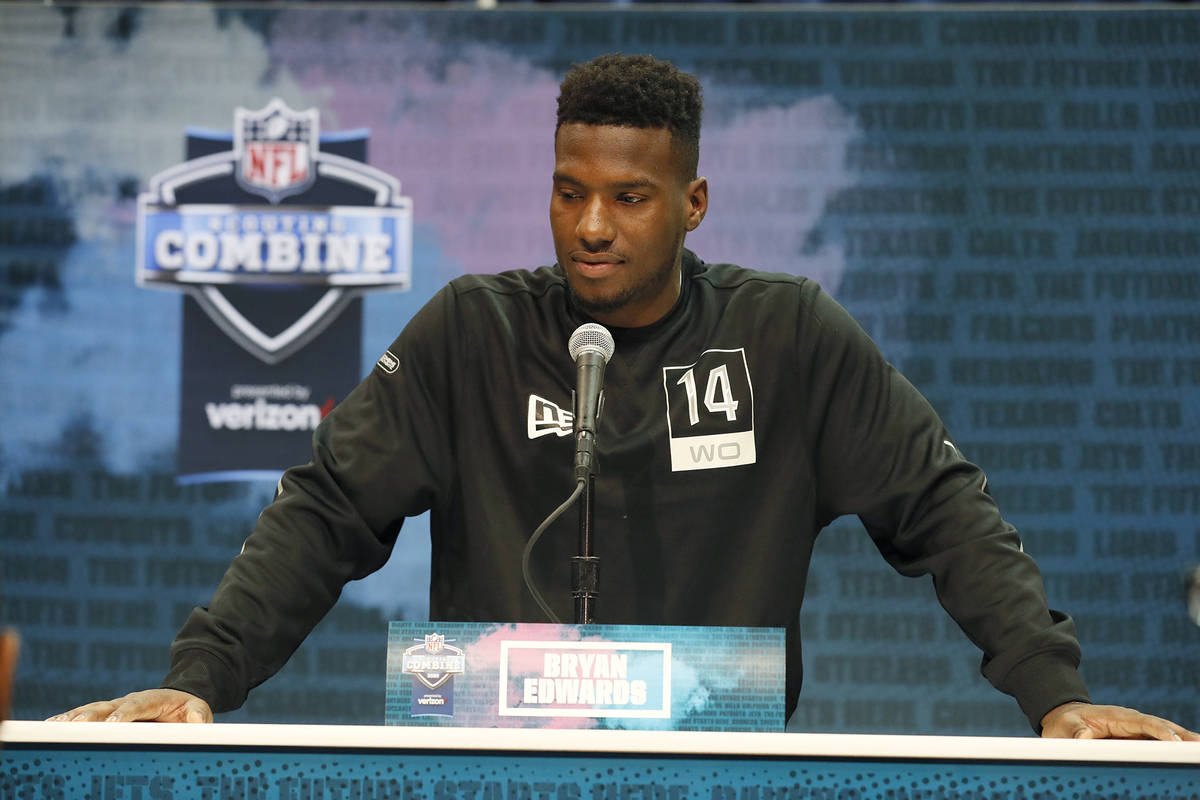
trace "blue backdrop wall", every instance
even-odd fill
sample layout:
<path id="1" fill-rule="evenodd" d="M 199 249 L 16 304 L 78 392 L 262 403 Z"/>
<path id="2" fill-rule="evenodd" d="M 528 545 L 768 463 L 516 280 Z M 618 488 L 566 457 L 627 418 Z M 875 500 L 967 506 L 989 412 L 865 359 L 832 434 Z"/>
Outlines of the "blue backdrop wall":
<path id="1" fill-rule="evenodd" d="M 556 85 L 567 65 L 606 51 L 651 52 L 699 75 L 707 95 L 700 170 L 711 179 L 711 214 L 688 244 L 705 258 L 814 276 L 854 313 L 890 358 L 933 400 L 966 456 L 986 468 L 994 495 L 1044 569 L 1050 602 L 1077 617 L 1093 695 L 1200 726 L 1200 630 L 1184 613 L 1182 572 L 1200 556 L 1200 19 L 1188 9 L 1019 11 L 801 9 L 629 10 L 230 9 L 191 4 L 173 6 L 0 9 L 0 543 L 3 566 L 1 622 L 23 631 L 15 716 L 36 719 L 77 704 L 156 684 L 166 665 L 166 645 L 191 606 L 204 603 L 274 488 L 260 464 L 257 480 L 180 480 L 180 440 L 217 426 L 200 406 L 256 397 L 191 398 L 184 339 L 214 359 L 231 342 L 178 294 L 136 286 L 138 198 L 200 138 L 228 142 L 236 108 L 261 109 L 277 97 L 293 110 L 317 109 L 322 132 L 365 137 L 364 162 L 397 180 L 413 208 L 411 288 L 371 292 L 346 307 L 355 375 L 364 374 L 422 302 L 454 275 L 552 263 L 546 219 Z M 793 730 L 1013 734 L 1029 731 L 1015 705 L 978 677 L 978 655 L 937 606 L 928 583 L 891 574 L 855 520 L 841 520 L 821 537 L 804 618 L 806 685 Z M 427 614 L 428 523 L 412 520 L 385 570 L 353 586 L 285 670 L 230 720 L 381 723 L 386 619 Z M 304 430 L 274 444 L 290 462 L 307 460 Z M 315 391 L 300 378 L 262 382 L 302 401 Z"/>

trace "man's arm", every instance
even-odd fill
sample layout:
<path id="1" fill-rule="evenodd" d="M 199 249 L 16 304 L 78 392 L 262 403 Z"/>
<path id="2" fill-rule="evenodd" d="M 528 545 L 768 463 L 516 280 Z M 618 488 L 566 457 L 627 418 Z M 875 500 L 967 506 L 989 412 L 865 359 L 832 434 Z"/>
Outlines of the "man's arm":
<path id="1" fill-rule="evenodd" d="M 1040 571 L 1023 549 L 1016 531 L 1000 517 L 982 472 L 960 455 L 933 409 L 907 381 L 887 363 L 860 327 L 828 295 L 812 293 L 814 327 L 809 344 L 814 356 L 806 367 L 808 384 L 827 388 L 825 405 L 813 409 L 809 429 L 820 432 L 818 451 L 823 514 L 828 518 L 850 513 L 858 514 L 881 553 L 897 571 L 906 576 L 932 575 L 939 601 L 983 654 L 982 672 L 995 687 L 1015 697 L 1036 732 L 1049 736 L 1074 735 L 1085 727 L 1093 736 L 1141 735 L 1170 738 L 1179 728 L 1131 710 L 1093 705 L 1077 669 L 1081 654 L 1070 617 L 1047 607 Z"/>
<path id="2" fill-rule="evenodd" d="M 274 675 L 337 600 L 345 583 L 368 575 L 386 562 L 404 519 L 438 505 L 453 480 L 452 438 L 445 420 L 445 409 L 451 404 L 447 348 L 453 345 L 453 289 L 447 288 L 422 309 L 388 351 L 395 357 L 387 370 L 377 367 L 319 426 L 313 437 L 313 458 L 308 464 L 288 470 L 281 479 L 274 502 L 263 511 L 256 527 L 228 569 L 207 607 L 194 609 L 172 645 L 170 670 L 159 689 L 89 704 L 55 717 L 73 719 L 156 719 L 164 721 L 208 721 L 213 713 L 240 708 L 249 690 Z"/>

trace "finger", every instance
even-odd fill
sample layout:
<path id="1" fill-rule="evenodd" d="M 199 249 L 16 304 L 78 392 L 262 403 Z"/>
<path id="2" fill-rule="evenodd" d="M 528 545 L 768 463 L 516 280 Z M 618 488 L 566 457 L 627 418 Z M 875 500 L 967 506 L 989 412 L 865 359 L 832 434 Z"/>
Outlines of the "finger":
<path id="1" fill-rule="evenodd" d="M 185 706 L 185 721 L 188 723 L 212 723 L 212 714 L 210 708 L 203 700 L 196 699 L 188 702 Z"/>
<path id="2" fill-rule="evenodd" d="M 1174 741 L 1180 741 L 1181 737 L 1174 731 L 1166 721 L 1159 718 L 1147 715 L 1141 715 L 1140 717 L 1120 726 L 1122 730 L 1120 734 L 1123 738 L 1136 738 L 1141 737 L 1159 740 Z"/>
<path id="3" fill-rule="evenodd" d="M 147 720 L 156 721 L 172 721 L 173 713 L 175 704 L 165 702 L 161 696 L 153 692 L 139 692 L 124 697 L 115 702 L 115 706 L 106 717 L 106 721 L 113 722 L 127 722 Z"/>
<path id="4" fill-rule="evenodd" d="M 1174 723 L 1168 723 L 1181 740 L 1186 741 L 1200 741 L 1200 734 L 1199 734 Z"/>
<path id="5" fill-rule="evenodd" d="M 109 712 L 108 706 L 90 706 L 73 710 L 65 715 L 67 721 L 76 722 L 98 721 L 103 719 Z"/>
<path id="6" fill-rule="evenodd" d="M 1175 729 L 1179 727 L 1161 718 L 1124 709 L 1119 709 L 1122 713 L 1118 716 L 1108 716 L 1093 720 L 1084 715 L 1084 719 L 1091 727 L 1095 728 L 1098 736 L 1129 739 L 1143 738 L 1168 741 L 1180 741 L 1184 738 Z"/>
<path id="7" fill-rule="evenodd" d="M 46 721 L 99 721 L 109 714 L 114 706 L 113 701 L 100 701 L 77 707 L 66 712 L 51 717 Z"/>
<path id="8" fill-rule="evenodd" d="M 1183 738 L 1180 732 L 1185 731 L 1172 723 L 1159 717 L 1147 716 L 1142 726 L 1145 735 L 1154 739 L 1166 741 L 1182 741 Z"/>
<path id="9" fill-rule="evenodd" d="M 1200 735 L 1170 720 L 1164 718 L 1147 715 L 1151 719 L 1162 725 L 1169 735 L 1155 738 L 1163 738 L 1167 740 L 1192 741 L 1200 741 Z"/>

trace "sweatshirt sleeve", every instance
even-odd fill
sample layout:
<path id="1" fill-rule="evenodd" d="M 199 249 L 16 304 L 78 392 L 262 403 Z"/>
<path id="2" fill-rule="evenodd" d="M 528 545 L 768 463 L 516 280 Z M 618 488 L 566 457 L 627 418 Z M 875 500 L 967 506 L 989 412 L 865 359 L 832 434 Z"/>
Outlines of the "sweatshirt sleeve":
<path id="1" fill-rule="evenodd" d="M 386 562 L 404 519 L 438 506 L 454 481 L 452 447 L 445 410 L 450 397 L 448 348 L 455 340 L 451 331 L 454 307 L 453 288 L 446 287 L 417 314 L 374 369 L 319 425 L 313 437 L 312 460 L 287 471 L 279 482 L 274 501 L 260 514 L 257 525 L 224 575 L 207 608 L 195 608 L 171 646 L 171 664 L 162 686 L 183 690 L 205 699 L 216 713 L 240 708 L 249 690 L 276 673 L 337 600 L 345 583 L 373 572 Z"/>
<path id="2" fill-rule="evenodd" d="M 1072 621 L 1066 614 L 1048 609 L 1040 571 L 1022 548 L 1017 531 L 1003 519 L 988 492 L 985 474 L 960 454 L 932 407 L 902 375 L 883 359 L 876 346 L 845 310 L 812 283 L 805 288 L 809 324 L 804 329 L 800 352 L 811 353 L 811 362 L 801 366 L 812 385 L 827 388 L 811 411 L 810 430 L 817 431 L 819 494 L 824 518 L 857 513 L 882 555 L 903 576 L 931 575 L 939 601 L 983 654 L 982 673 L 998 689 L 1014 697 L 1036 732 L 1045 713 L 1063 702 L 1090 699 L 1077 669 L 1081 655 Z"/>

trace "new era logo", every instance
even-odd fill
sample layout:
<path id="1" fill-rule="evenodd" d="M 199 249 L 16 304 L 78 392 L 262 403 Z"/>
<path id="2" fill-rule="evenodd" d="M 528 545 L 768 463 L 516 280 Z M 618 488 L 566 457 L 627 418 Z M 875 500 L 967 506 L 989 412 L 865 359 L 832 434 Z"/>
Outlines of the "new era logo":
<path id="1" fill-rule="evenodd" d="M 527 426 L 528 438 L 533 439 L 553 433 L 560 437 L 570 436 L 573 432 L 574 417 L 572 412 L 562 409 L 554 403 L 536 395 L 530 394 L 528 405 Z"/>

